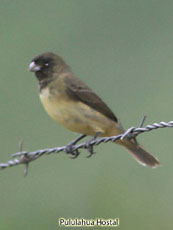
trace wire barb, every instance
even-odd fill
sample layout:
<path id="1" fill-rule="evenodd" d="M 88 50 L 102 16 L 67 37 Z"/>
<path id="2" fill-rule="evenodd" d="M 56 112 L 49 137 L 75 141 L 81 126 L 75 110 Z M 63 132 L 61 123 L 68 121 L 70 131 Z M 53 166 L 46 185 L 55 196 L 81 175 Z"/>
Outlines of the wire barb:
<path id="1" fill-rule="evenodd" d="M 28 162 L 27 156 L 23 156 L 22 154 L 21 159 L 21 161 L 22 159 L 25 165 L 24 170 L 24 175 L 25 177 L 28 173 L 29 163 L 31 161 Z M 23 148 L 23 142 L 22 138 L 19 142 L 19 152 L 22 152 Z"/>
<path id="2" fill-rule="evenodd" d="M 139 126 L 140 128 L 143 127 L 144 123 L 146 119 L 146 115 L 144 115 L 140 122 Z"/>
<path id="3" fill-rule="evenodd" d="M 7 168 L 21 164 L 25 164 L 24 175 L 26 176 L 28 172 L 28 167 L 30 162 L 35 160 L 39 158 L 44 155 L 48 155 L 54 153 L 64 152 L 67 153 L 67 151 L 69 144 L 67 144 L 66 146 L 51 148 L 34 151 L 32 152 L 22 151 L 23 143 L 23 141 L 19 141 L 19 152 L 12 154 L 12 157 L 15 157 L 15 160 L 11 160 L 6 163 L 0 163 L 0 169 L 4 169 Z M 144 127 L 143 128 L 143 124 L 146 118 L 146 116 L 144 116 L 141 121 L 138 128 L 132 127 L 128 129 L 122 134 L 115 136 L 98 138 L 96 139 L 92 139 L 89 143 L 92 147 L 93 147 L 102 143 L 113 142 L 114 142 L 119 139 L 130 138 L 134 138 L 139 135 L 145 132 L 147 132 L 161 128 L 172 127 L 173 127 L 173 121 L 165 122 L 164 121 L 157 123 L 153 123 L 152 125 L 148 125 Z M 72 155 L 73 157 L 80 154 L 79 149 L 86 149 L 86 144 L 88 147 L 88 142 L 87 141 L 79 144 L 76 143 L 83 138 L 82 137 L 81 135 L 80 137 L 69 143 L 73 143 L 72 147 L 68 153 Z"/>

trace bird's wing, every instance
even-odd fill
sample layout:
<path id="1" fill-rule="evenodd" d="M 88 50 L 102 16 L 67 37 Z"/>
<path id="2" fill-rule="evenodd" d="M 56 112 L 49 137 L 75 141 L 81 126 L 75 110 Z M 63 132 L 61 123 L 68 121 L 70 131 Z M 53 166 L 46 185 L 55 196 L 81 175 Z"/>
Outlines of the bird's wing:
<path id="1" fill-rule="evenodd" d="M 104 115 L 110 119 L 116 122 L 118 122 L 118 120 L 114 114 L 108 106 L 104 103 L 102 99 L 98 96 L 84 83 L 79 79 L 73 76 L 73 78 L 68 77 L 67 76 L 65 80 L 66 84 L 66 91 L 67 93 L 72 99 L 80 101 L 86 104 L 97 111 Z"/>

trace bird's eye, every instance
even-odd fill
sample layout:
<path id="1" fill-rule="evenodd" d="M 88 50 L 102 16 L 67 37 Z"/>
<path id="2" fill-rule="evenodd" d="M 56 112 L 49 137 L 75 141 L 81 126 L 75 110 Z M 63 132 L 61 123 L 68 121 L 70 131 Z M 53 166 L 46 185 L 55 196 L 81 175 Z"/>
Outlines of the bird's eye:
<path id="1" fill-rule="evenodd" d="M 45 62 L 45 66 L 49 66 L 49 63 L 47 62 Z"/>

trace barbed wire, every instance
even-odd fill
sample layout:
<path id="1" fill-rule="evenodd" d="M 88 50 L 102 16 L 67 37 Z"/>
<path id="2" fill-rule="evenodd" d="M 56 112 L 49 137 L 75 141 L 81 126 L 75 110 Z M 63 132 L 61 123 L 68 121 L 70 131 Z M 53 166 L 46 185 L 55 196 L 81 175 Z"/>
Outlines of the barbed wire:
<path id="1" fill-rule="evenodd" d="M 57 153 L 64 152 L 73 156 L 72 158 L 75 158 L 80 154 L 79 149 L 87 149 L 90 153 L 89 157 L 94 153 L 93 151 L 93 147 L 102 143 L 114 142 L 119 139 L 130 138 L 134 138 L 139 135 L 145 132 L 147 132 L 161 128 L 172 127 L 173 127 L 173 121 L 165 122 L 164 121 L 157 123 L 153 123 L 152 125 L 148 125 L 144 127 L 142 127 L 145 119 L 145 115 L 140 123 L 139 127 L 138 128 L 132 127 L 128 129 L 122 134 L 115 136 L 98 138 L 94 138 L 89 141 L 84 142 L 79 144 L 75 144 L 79 141 L 85 137 L 87 135 L 82 135 L 65 146 L 43 149 L 30 152 L 26 151 L 22 151 L 22 147 L 23 143 L 21 142 L 20 141 L 19 148 L 19 152 L 13 154 L 10 156 L 18 158 L 16 158 L 7 162 L 8 163 L 0 163 L 0 169 L 4 169 L 22 164 L 26 165 L 25 166 L 24 172 L 25 176 L 27 175 L 29 163 L 39 158 L 44 155 L 49 155 L 53 153 Z"/>

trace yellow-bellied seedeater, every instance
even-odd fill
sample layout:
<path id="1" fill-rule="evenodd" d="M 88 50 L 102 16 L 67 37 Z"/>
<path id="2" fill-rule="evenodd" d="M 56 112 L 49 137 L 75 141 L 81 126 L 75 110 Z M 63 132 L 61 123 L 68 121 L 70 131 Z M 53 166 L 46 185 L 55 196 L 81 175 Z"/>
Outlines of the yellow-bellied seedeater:
<path id="1" fill-rule="evenodd" d="M 61 57 L 51 52 L 47 52 L 35 57 L 31 62 L 29 66 L 29 70 L 35 73 L 37 80 L 38 78 L 40 93 L 40 98 L 46 111 L 47 111 L 49 115 L 63 126 L 72 131 L 75 132 L 87 135 L 94 136 L 98 134 L 103 137 L 107 137 L 122 134 L 124 131 L 118 119 L 111 110 L 96 93 L 93 92 L 88 86 L 75 76 L 70 67 L 65 63 Z M 150 166 L 154 168 L 159 165 L 159 161 L 153 156 L 145 150 L 133 139 L 116 140 L 116 143 L 123 145 L 128 150 L 139 163 Z"/>

